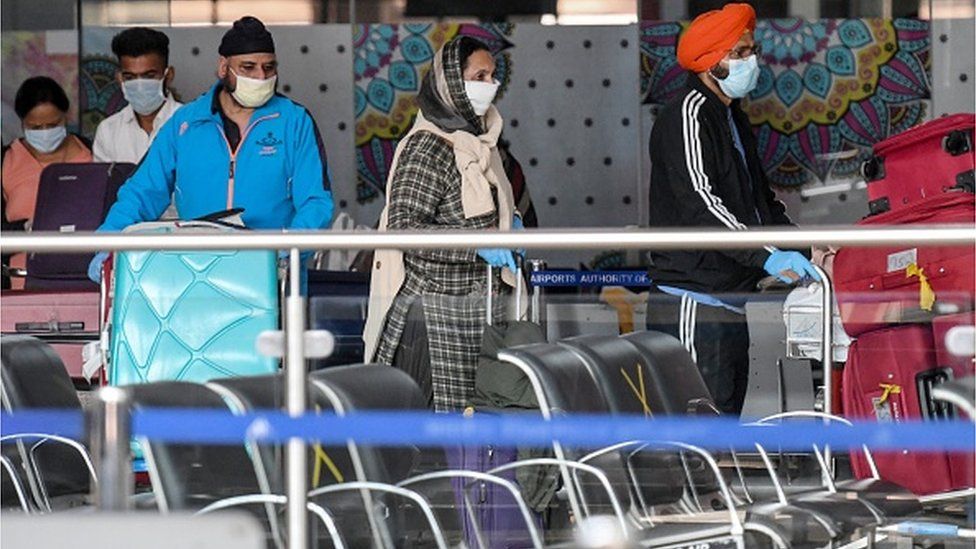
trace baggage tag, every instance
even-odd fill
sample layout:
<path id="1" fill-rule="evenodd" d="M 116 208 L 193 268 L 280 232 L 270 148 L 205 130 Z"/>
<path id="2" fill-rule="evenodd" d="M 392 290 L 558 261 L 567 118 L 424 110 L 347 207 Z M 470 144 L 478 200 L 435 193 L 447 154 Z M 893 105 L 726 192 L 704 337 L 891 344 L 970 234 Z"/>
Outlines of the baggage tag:
<path id="1" fill-rule="evenodd" d="M 879 388 L 883 390 L 882 395 L 871 398 L 872 405 L 876 418 L 879 423 L 884 422 L 890 423 L 899 421 L 901 415 L 895 402 L 896 399 L 890 397 L 903 393 L 901 388 L 898 384 L 880 383 Z"/>
<path id="2" fill-rule="evenodd" d="M 95 341 L 85 344 L 82 350 L 82 361 L 83 359 L 82 373 L 86 380 L 90 382 L 95 375 L 102 367 L 102 341 Z"/>
<path id="3" fill-rule="evenodd" d="M 887 273 L 891 273 L 900 271 L 904 271 L 912 264 L 917 264 L 917 259 L 918 251 L 916 247 L 911 249 L 887 255 Z"/>
<path id="4" fill-rule="evenodd" d="M 872 397 L 872 406 L 878 423 L 890 423 L 894 421 L 892 412 L 890 402 L 882 401 L 881 397 Z"/>

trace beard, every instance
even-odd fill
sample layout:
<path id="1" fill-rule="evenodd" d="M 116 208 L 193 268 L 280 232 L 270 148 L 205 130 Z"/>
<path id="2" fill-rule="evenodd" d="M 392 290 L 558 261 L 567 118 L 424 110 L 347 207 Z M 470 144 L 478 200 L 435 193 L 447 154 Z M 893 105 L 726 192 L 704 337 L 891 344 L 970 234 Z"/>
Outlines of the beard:
<path id="1" fill-rule="evenodd" d="M 236 89 L 236 82 L 232 82 L 230 71 L 228 73 L 225 77 L 221 79 L 221 86 L 229 93 L 233 93 Z"/>

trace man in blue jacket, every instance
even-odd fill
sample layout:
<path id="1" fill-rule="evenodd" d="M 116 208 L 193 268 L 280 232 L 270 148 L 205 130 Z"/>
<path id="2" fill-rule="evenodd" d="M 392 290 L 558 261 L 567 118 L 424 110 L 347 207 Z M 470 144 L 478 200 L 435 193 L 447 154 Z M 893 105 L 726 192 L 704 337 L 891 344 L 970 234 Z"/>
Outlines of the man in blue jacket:
<path id="1" fill-rule="evenodd" d="M 277 64 L 273 37 L 258 19 L 249 16 L 239 19 L 224 36 L 219 47 L 218 81 L 208 92 L 177 110 L 163 127 L 136 171 L 123 186 L 100 231 L 120 231 L 133 224 L 158 219 L 166 209 L 174 192 L 176 207 L 181 219 L 190 219 L 233 208 L 243 208 L 242 220 L 247 227 L 255 229 L 321 229 L 329 224 L 333 211 L 329 172 L 323 143 L 313 118 L 306 108 L 276 92 Z M 99 253 L 89 266 L 89 277 L 98 281 L 105 253 Z"/>

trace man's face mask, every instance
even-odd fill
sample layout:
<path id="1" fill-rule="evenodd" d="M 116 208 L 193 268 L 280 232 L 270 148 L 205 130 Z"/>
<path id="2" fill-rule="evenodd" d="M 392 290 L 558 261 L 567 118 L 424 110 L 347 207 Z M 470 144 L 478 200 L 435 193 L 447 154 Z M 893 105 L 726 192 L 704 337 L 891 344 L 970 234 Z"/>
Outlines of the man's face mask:
<path id="1" fill-rule="evenodd" d="M 160 108 L 165 101 L 165 96 L 163 90 L 163 79 L 134 79 L 132 80 L 123 81 L 122 86 L 124 96 L 135 112 L 141 115 L 148 115 L 153 113 Z"/>
<path id="2" fill-rule="evenodd" d="M 744 59 L 731 59 L 729 62 L 729 73 L 727 77 L 723 79 L 716 78 L 717 83 L 725 95 L 733 99 L 742 98 L 749 94 L 756 87 L 760 71 L 759 68 L 757 55 L 754 54 Z"/>
<path id="3" fill-rule="evenodd" d="M 39 152 L 45 154 L 53 152 L 59 147 L 66 137 L 67 134 L 65 125 L 60 125 L 52 128 L 42 129 L 24 129 L 24 138 L 30 146 Z"/>
<path id="4" fill-rule="evenodd" d="M 232 94 L 235 100 L 241 105 L 247 108 L 257 108 L 268 102 L 275 93 L 277 75 L 267 79 L 257 79 L 246 77 L 239 75 L 231 69 L 229 69 L 236 77 L 236 86 Z"/>
<path id="5" fill-rule="evenodd" d="M 496 80 L 491 82 L 471 81 L 466 80 L 464 83 L 466 93 L 476 115 L 481 116 L 485 115 L 489 109 L 497 93 L 500 83 Z"/>

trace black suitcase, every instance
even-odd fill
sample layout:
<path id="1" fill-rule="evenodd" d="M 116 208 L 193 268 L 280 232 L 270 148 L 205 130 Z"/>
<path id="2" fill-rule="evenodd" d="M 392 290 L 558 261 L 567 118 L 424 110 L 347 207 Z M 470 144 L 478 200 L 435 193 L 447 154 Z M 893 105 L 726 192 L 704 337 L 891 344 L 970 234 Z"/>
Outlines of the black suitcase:
<path id="1" fill-rule="evenodd" d="M 101 225 L 115 200 L 119 189 L 136 168 L 132 163 L 67 163 L 47 165 L 41 175 L 31 231 L 59 232 L 94 231 Z M 96 285 L 87 278 L 87 268 L 94 253 L 72 254 L 42 254 L 32 253 L 27 256 L 25 289 L 54 289 L 58 290 L 81 289 L 97 289 Z"/>
<path id="2" fill-rule="evenodd" d="M 309 270 L 308 275 L 308 313 L 310 329 L 331 331 L 335 339 L 335 349 L 330 357 L 313 361 L 313 368 L 319 369 L 331 366 L 360 363 L 364 361 L 364 343 L 362 336 L 364 328 L 369 295 L 369 273 L 358 272 Z"/>

